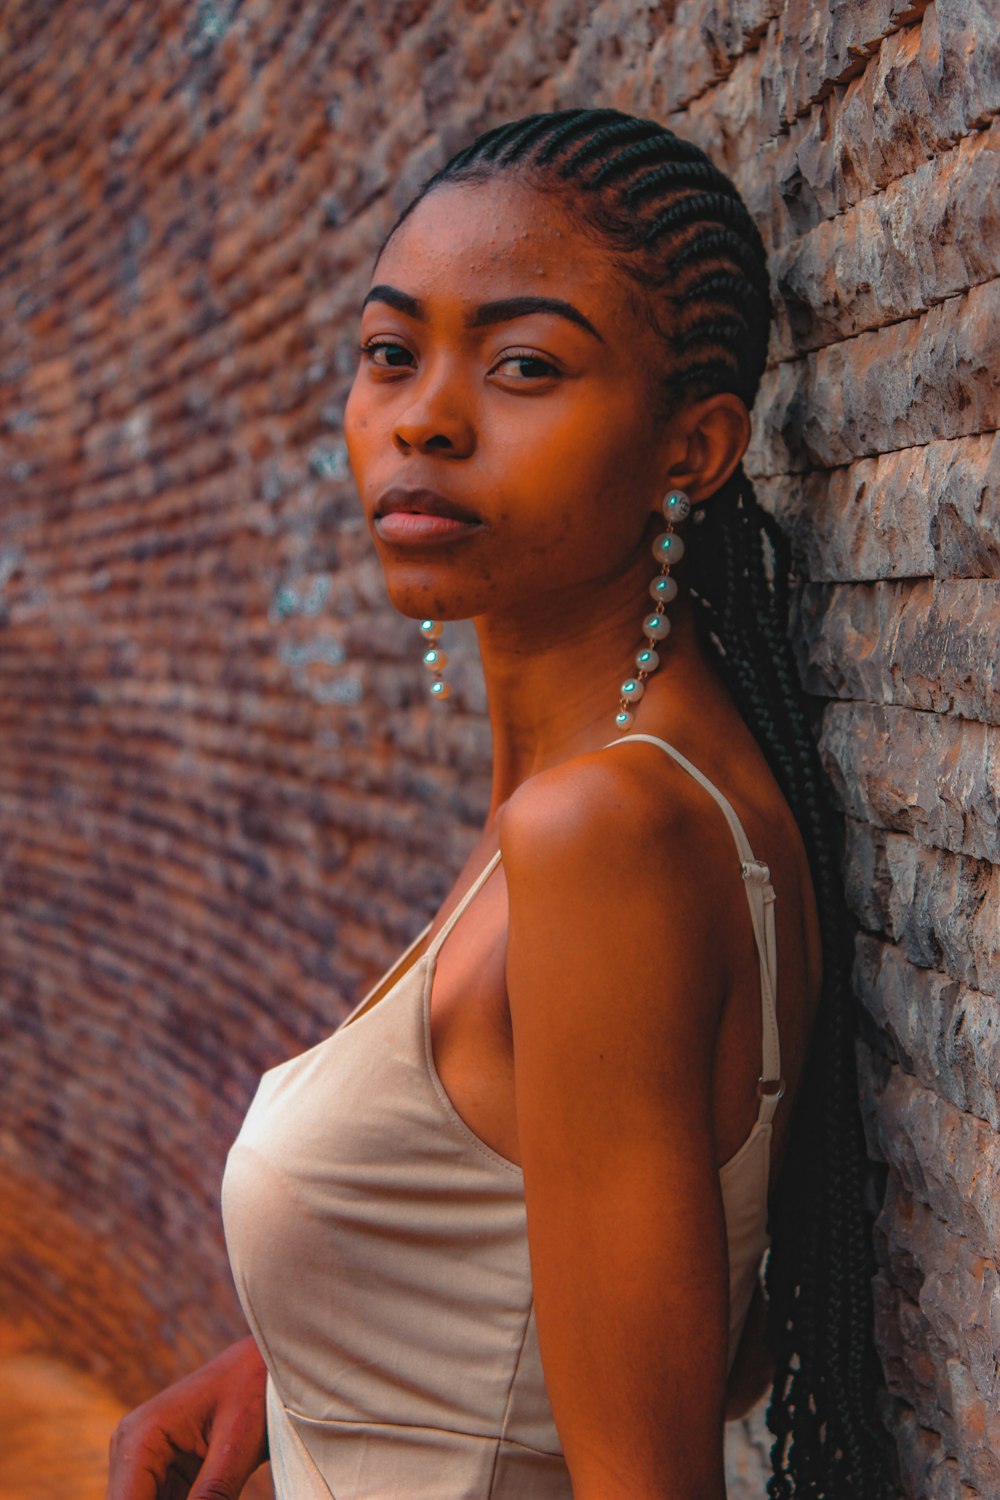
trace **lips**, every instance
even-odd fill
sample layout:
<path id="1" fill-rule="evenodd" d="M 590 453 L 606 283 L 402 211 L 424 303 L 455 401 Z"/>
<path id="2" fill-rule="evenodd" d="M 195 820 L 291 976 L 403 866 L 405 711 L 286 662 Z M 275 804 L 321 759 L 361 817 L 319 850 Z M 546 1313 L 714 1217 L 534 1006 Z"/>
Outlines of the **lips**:
<path id="1" fill-rule="evenodd" d="M 382 493 L 376 503 L 374 515 L 376 519 L 398 512 L 427 515 L 468 523 L 479 523 L 481 518 L 469 508 L 461 505 L 428 488 L 408 488 L 401 486 L 392 486 Z"/>
<path id="2" fill-rule="evenodd" d="M 429 488 L 397 486 L 386 489 L 378 498 L 373 519 L 374 533 L 387 545 L 406 549 L 448 546 L 454 542 L 470 538 L 482 530 L 483 522 L 475 512 Z"/>

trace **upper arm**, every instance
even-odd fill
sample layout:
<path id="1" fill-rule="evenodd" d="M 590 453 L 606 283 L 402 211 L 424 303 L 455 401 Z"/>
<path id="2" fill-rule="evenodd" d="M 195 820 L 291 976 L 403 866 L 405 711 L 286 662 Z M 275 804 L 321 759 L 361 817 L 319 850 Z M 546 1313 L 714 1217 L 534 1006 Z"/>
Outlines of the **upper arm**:
<path id="1" fill-rule="evenodd" d="M 687 832 L 693 820 L 668 807 L 652 826 L 611 768 L 595 759 L 564 775 L 545 773 L 519 789 L 505 811 L 501 832 L 509 905 L 507 988 L 513 1027 L 516 1105 L 538 1333 L 549 1396 L 578 1499 L 722 1497 L 721 1450 L 728 1320 L 728 1264 L 713 1128 L 712 1071 L 715 1035 L 726 987 L 727 946 L 711 889 L 712 863 Z"/>

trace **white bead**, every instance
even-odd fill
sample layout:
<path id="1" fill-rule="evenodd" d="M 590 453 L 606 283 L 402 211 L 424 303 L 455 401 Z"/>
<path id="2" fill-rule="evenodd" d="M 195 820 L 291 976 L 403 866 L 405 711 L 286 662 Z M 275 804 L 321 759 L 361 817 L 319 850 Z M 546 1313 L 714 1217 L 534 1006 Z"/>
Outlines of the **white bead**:
<path id="1" fill-rule="evenodd" d="M 691 503 L 687 495 L 682 490 L 672 490 L 667 494 L 662 503 L 663 512 L 668 521 L 683 522 L 691 512 Z"/>
<path id="2" fill-rule="evenodd" d="M 626 702 L 633 703 L 638 702 L 642 697 L 645 690 L 645 684 L 633 678 L 624 681 L 621 686 L 621 696 Z"/>
<path id="3" fill-rule="evenodd" d="M 657 560 L 662 563 L 674 564 L 680 561 L 684 554 L 685 549 L 683 540 L 674 533 L 666 532 L 660 534 L 656 539 L 653 545 L 652 551 Z"/>
<path id="4" fill-rule="evenodd" d="M 634 716 L 629 710 L 620 710 L 616 716 L 615 721 L 616 728 L 623 730 L 629 728 L 634 722 Z"/>
<path id="5" fill-rule="evenodd" d="M 657 641 L 664 639 L 670 631 L 670 621 L 663 615 L 654 613 L 647 616 L 643 623 L 643 634 Z"/>
<path id="6" fill-rule="evenodd" d="M 636 654 L 635 663 L 637 669 L 649 673 L 653 671 L 659 666 L 660 660 L 658 653 L 650 647 L 645 647 Z"/>
<path id="7" fill-rule="evenodd" d="M 678 591 L 678 585 L 672 577 L 666 574 L 661 574 L 649 584 L 649 594 L 656 601 L 662 601 L 665 605 L 671 602 L 676 598 Z"/>
<path id="8" fill-rule="evenodd" d="M 445 699 L 450 696 L 450 685 L 440 678 L 430 685 L 430 693 L 433 698 Z"/>
<path id="9" fill-rule="evenodd" d="M 443 628 L 441 622 L 435 621 L 431 619 L 425 619 L 420 622 L 420 629 L 422 634 L 429 640 L 437 640 L 440 636 Z"/>
<path id="10" fill-rule="evenodd" d="M 438 648 L 431 648 L 423 654 L 423 663 L 428 670 L 433 672 L 437 672 L 443 669 L 447 664 L 448 659 L 444 651 Z"/>

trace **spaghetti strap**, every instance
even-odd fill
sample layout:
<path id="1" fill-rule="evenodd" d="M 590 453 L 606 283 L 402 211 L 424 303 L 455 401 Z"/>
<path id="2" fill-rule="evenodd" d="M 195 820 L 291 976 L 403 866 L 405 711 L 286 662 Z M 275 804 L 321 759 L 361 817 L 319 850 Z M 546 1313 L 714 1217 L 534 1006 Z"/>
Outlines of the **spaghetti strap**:
<path id="1" fill-rule="evenodd" d="M 433 958 L 459 918 L 500 861 L 500 851 L 497 850 L 466 892 L 435 936 L 412 963 L 407 965 L 406 960 L 425 939 L 433 924 L 433 919 L 426 923 L 391 967 L 366 993 L 339 1024 L 338 1030 L 344 1030 L 381 1002 L 419 962 Z M 372 1004 L 374 997 L 381 992 L 379 999 Z"/>
<path id="2" fill-rule="evenodd" d="M 610 742 L 605 748 L 629 741 L 643 741 L 658 745 L 713 798 L 724 814 L 739 853 L 759 963 L 761 990 L 762 1032 L 762 1063 L 758 1086 L 761 1103 L 758 1118 L 759 1123 L 770 1123 L 785 1089 L 780 1070 L 780 1052 L 776 1010 L 777 962 L 774 911 L 775 895 L 768 866 L 755 858 L 745 831 L 732 805 L 720 790 L 695 766 L 668 742 L 651 734 L 633 733 Z"/>
<path id="3" fill-rule="evenodd" d="M 393 963 L 356 1003 L 339 1024 L 338 1030 L 345 1029 L 367 1011 L 373 998 L 379 991 L 384 992 L 378 1003 L 403 976 L 409 969 L 405 962 L 425 938 L 433 922 L 428 921 Z"/>
<path id="4" fill-rule="evenodd" d="M 424 957 L 430 956 L 439 949 L 457 921 L 499 863 L 502 853 L 498 848 L 450 914 L 424 952 Z"/>

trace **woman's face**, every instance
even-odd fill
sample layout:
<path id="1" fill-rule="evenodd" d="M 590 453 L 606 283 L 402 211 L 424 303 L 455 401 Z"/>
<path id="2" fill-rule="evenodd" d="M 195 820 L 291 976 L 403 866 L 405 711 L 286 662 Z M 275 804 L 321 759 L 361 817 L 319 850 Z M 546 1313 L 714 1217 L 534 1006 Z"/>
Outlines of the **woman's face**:
<path id="1" fill-rule="evenodd" d="M 362 314 L 360 363 L 347 404 L 344 423 L 350 463 L 394 603 L 405 615 L 461 618 L 491 613 L 523 613 L 532 600 L 566 601 L 583 590 L 597 598 L 601 583 L 620 576 L 648 539 L 647 523 L 661 496 L 665 429 L 653 416 L 648 395 L 662 351 L 654 334 L 636 314 L 607 251 L 582 234 L 557 201 L 510 179 L 498 178 L 487 184 L 440 187 L 423 200 L 392 237 L 376 267 Z M 419 518 L 424 498 L 399 492 L 429 490 L 459 509 L 466 520 Z M 409 513 L 383 514 L 391 491 Z"/>

